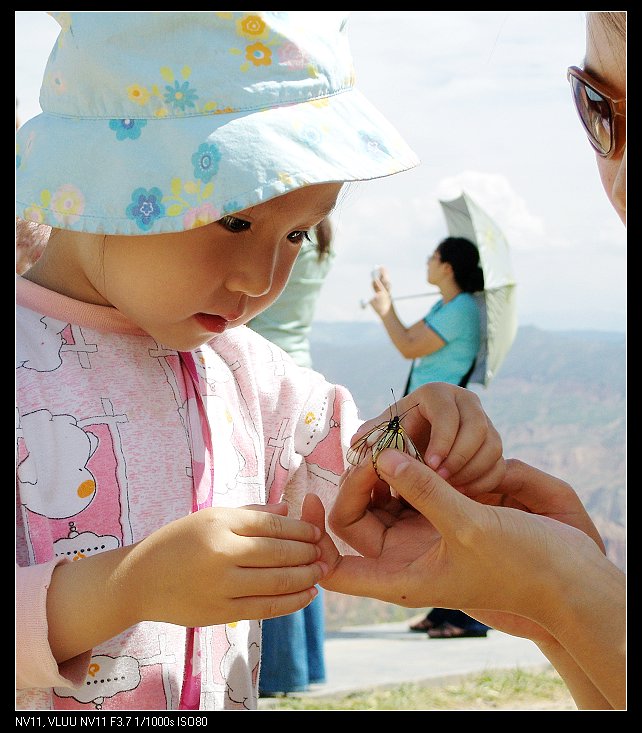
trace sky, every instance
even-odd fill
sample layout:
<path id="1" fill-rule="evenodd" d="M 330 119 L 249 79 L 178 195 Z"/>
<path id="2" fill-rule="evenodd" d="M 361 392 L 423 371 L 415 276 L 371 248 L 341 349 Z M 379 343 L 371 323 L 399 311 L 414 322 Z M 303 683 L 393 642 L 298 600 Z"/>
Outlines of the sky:
<path id="1" fill-rule="evenodd" d="M 336 259 L 317 303 L 316 321 L 379 321 L 372 308 L 360 306 L 371 294 L 370 273 L 377 264 L 388 267 L 394 296 L 421 295 L 396 302 L 397 312 L 407 326 L 422 318 L 435 300 L 434 288 L 426 283 L 426 259 L 448 232 L 439 201 L 453 199 L 465 192 L 495 220 L 508 242 L 516 286 L 518 325 L 533 325 L 546 330 L 588 329 L 626 332 L 626 231 L 603 191 L 593 153 L 578 121 L 566 78 L 567 66 L 583 64 L 586 22 L 583 11 L 352 11 L 348 25 L 358 88 L 388 117 L 422 161 L 416 169 L 381 179 L 350 184 L 344 191 L 334 215 Z M 40 112 L 39 89 L 47 58 L 56 38 L 58 26 L 44 11 L 16 11 L 16 81 L 17 113 L 22 123 Z"/>

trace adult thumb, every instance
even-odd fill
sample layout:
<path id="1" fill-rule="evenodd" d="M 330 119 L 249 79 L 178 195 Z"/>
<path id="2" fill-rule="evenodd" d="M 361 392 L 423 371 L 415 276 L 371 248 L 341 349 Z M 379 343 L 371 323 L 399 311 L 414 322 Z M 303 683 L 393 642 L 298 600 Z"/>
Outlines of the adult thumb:
<path id="1" fill-rule="evenodd" d="M 471 512 L 475 503 L 455 489 L 429 467 L 405 453 L 392 449 L 387 449 L 377 456 L 377 472 L 395 491 L 424 516 L 444 535 L 453 532 Z"/>

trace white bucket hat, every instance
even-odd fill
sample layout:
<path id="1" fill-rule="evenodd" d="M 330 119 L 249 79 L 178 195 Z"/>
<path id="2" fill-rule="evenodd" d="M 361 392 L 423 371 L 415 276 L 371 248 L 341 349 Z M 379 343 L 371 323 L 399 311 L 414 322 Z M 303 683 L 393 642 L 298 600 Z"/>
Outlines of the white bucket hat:
<path id="1" fill-rule="evenodd" d="M 224 11 L 162 12 L 56 11 L 51 13 L 62 28 L 46 67 L 40 98 L 43 113 L 26 122 L 17 132 L 16 216 L 60 228 L 94 233 L 136 235 L 175 232 L 200 226 L 305 185 L 379 178 L 414 167 L 419 161 L 389 122 L 354 88 L 353 66 L 346 33 L 347 14 L 342 11 Z"/>

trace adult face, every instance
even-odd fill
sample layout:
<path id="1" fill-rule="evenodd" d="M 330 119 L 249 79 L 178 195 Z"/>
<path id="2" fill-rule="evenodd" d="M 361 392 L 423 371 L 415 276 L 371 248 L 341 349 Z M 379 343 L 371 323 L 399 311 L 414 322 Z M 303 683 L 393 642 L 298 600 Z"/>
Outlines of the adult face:
<path id="1" fill-rule="evenodd" d="M 586 53 L 583 67 L 585 72 L 599 83 L 608 89 L 613 99 L 626 99 L 626 38 L 609 21 L 609 15 L 605 13 L 589 13 L 587 19 Z M 606 193 L 613 206 L 623 222 L 626 223 L 626 139 L 616 154 L 609 158 L 605 158 L 596 153 L 596 159 L 601 180 Z M 626 126 L 622 125 L 618 132 L 626 136 Z"/>

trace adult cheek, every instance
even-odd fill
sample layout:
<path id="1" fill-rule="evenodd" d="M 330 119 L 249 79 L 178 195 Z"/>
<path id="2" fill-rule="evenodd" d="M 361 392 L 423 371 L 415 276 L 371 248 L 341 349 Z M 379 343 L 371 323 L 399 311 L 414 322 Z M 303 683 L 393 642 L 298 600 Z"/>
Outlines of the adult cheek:
<path id="1" fill-rule="evenodd" d="M 612 193 L 612 200 L 617 211 L 623 223 L 626 225 L 626 147 L 625 145 L 622 156 L 617 167 L 616 174 L 613 182 Z"/>
<path id="2" fill-rule="evenodd" d="M 626 149 L 623 154 L 617 158 L 606 160 L 596 155 L 597 164 L 599 173 L 603 187 L 608 198 L 621 220 L 626 224 Z"/>

